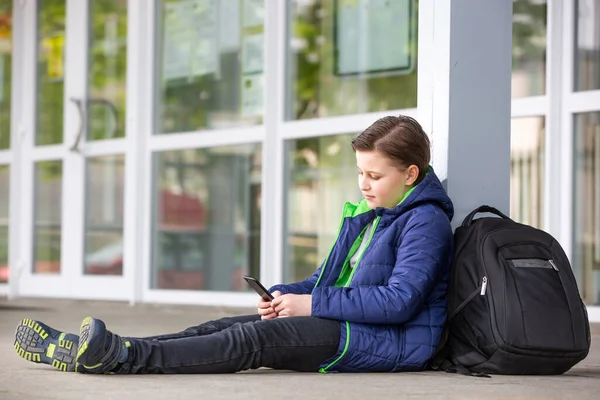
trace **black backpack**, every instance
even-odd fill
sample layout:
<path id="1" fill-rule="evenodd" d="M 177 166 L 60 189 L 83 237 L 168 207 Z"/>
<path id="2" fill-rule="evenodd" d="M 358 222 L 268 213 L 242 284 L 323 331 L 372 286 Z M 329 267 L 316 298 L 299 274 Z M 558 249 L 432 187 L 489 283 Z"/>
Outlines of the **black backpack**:
<path id="1" fill-rule="evenodd" d="M 586 309 L 581 299 L 569 261 L 558 242 L 546 232 L 515 222 L 493 207 L 481 206 L 469 214 L 455 232 L 455 253 L 448 291 L 448 316 L 446 329 L 431 364 L 434 369 L 471 375 L 490 377 L 486 374 L 539 375 L 562 374 L 586 357 L 590 347 L 590 328 Z M 489 212 L 501 217 L 472 218 L 479 212 Z"/>

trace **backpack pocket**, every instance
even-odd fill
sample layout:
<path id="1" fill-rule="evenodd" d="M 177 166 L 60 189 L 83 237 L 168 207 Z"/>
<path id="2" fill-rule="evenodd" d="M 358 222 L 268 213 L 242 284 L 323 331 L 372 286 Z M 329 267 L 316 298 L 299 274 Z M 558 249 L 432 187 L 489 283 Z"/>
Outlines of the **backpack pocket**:
<path id="1" fill-rule="evenodd" d="M 506 260 L 504 273 L 506 281 L 506 298 L 505 319 L 503 323 L 503 336 L 505 343 L 511 346 L 523 349 L 540 350 L 568 350 L 573 348 L 574 342 L 570 309 L 560 277 L 554 263 L 550 258 L 546 259 L 535 258 L 525 259 L 516 259 Z"/>
<path id="2" fill-rule="evenodd" d="M 549 260 L 533 258 L 528 258 L 524 259 L 515 259 L 509 260 L 515 268 L 534 268 L 553 269 L 558 271 L 558 267 L 556 265 L 553 260 Z"/>

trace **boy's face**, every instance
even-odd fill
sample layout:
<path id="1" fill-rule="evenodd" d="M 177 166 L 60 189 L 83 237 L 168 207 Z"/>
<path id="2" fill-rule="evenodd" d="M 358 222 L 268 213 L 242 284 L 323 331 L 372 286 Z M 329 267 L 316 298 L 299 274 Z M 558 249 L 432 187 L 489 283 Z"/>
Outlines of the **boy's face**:
<path id="1" fill-rule="evenodd" d="M 358 170 L 358 185 L 370 208 L 374 209 L 378 207 L 393 208 L 400 202 L 407 191 L 408 191 L 418 175 L 418 168 L 412 165 L 407 169 L 401 171 L 393 164 L 391 160 L 382 154 L 376 151 L 355 151 Z"/>

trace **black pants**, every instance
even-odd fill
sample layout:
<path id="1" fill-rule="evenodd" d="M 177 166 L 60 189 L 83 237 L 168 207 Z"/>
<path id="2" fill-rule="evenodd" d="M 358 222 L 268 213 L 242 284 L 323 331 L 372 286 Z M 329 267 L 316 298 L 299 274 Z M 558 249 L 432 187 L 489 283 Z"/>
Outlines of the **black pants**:
<path id="1" fill-rule="evenodd" d="M 316 372 L 321 363 L 334 355 L 338 349 L 340 334 L 339 321 L 308 317 L 289 317 L 262 321 L 258 315 L 247 315 L 220 319 L 189 328 L 179 333 L 145 338 L 127 338 L 131 343 L 128 360 L 114 372 L 124 374 L 163 373 L 167 374 L 184 373 L 229 373 L 262 367 L 310 372 Z"/>

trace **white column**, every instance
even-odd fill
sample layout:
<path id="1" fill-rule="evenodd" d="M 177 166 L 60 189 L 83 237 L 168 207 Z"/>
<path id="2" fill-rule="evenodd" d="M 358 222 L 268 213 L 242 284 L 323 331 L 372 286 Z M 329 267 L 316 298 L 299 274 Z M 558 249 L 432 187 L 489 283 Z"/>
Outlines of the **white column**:
<path id="1" fill-rule="evenodd" d="M 455 207 L 454 228 L 473 209 L 482 204 L 494 206 L 505 213 L 509 213 L 511 70 L 512 25 L 512 1 L 450 0 L 419 0 L 419 82 L 418 103 L 419 119 L 432 139 L 432 163 L 437 174 L 444 183 Z"/>
<path id="2" fill-rule="evenodd" d="M 567 235 L 562 236 L 567 230 L 561 228 L 561 210 L 563 210 L 562 195 L 552 195 L 568 191 L 568 197 L 572 195 L 571 190 L 561 190 L 567 187 L 559 177 L 564 170 L 568 170 L 569 178 L 572 172 L 571 168 L 562 167 L 563 136 L 571 137 L 563 129 L 563 103 L 564 99 L 561 95 L 563 88 L 563 80 L 568 81 L 569 87 L 572 83 L 570 77 L 563 77 L 563 63 L 571 65 L 573 60 L 565 50 L 567 46 L 565 34 L 574 28 L 567 22 L 568 30 L 563 24 L 565 20 L 565 9 L 569 5 L 564 5 L 562 0 L 548 0 L 547 26 L 549 27 L 547 37 L 547 57 L 546 96 L 549 100 L 546 113 L 545 135 L 546 151 L 546 157 L 544 165 L 544 189 L 543 193 L 544 211 L 543 228 L 558 239 L 569 256 L 572 238 L 570 230 Z M 569 210 L 569 219 L 573 215 Z M 568 243 L 569 251 L 565 247 Z"/>
<path id="3" fill-rule="evenodd" d="M 126 139 L 124 218 L 123 244 L 124 252 L 124 277 L 130 290 L 129 302 L 131 306 L 143 299 L 143 294 L 149 283 L 151 263 L 150 254 L 150 246 L 144 247 L 146 237 L 150 237 L 152 228 L 151 211 L 152 200 L 155 195 L 151 192 L 152 172 L 151 156 L 147 150 L 147 143 L 152 130 L 155 113 L 147 111 L 154 110 L 157 81 L 152 73 L 155 64 L 154 41 L 148 38 L 155 38 L 155 8 L 153 2 L 142 0 L 129 0 L 127 12 L 127 114 L 125 123 Z"/>
<path id="4" fill-rule="evenodd" d="M 15 2 L 13 6 L 12 45 L 12 59 L 11 122 L 11 148 L 12 158 L 10 174 L 9 213 L 9 284 L 8 295 L 9 299 L 16 298 L 18 294 L 18 282 L 23 266 L 23 260 L 19 257 L 20 243 L 20 224 L 21 202 L 20 198 L 21 184 L 21 152 L 22 140 L 25 133 L 25 128 L 22 123 L 23 117 L 23 88 L 24 76 L 22 66 L 26 61 L 35 62 L 27 59 L 25 53 L 25 4 L 21 2 Z"/>
<path id="5" fill-rule="evenodd" d="M 64 56 L 63 141 L 63 150 L 70 148 L 76 143 L 81 123 L 83 125 L 78 149 L 83 149 L 86 141 L 87 127 L 85 121 L 81 117 L 73 99 L 81 100 L 81 106 L 86 114 L 88 113 L 86 101 L 88 97 L 88 80 L 89 64 L 88 60 L 89 32 L 88 22 L 90 13 L 89 3 L 76 0 L 66 0 L 66 7 Z M 69 288 L 69 292 L 64 293 L 64 297 L 73 297 L 73 291 L 77 286 L 77 279 L 84 275 L 83 267 L 85 240 L 85 181 L 86 159 L 84 154 L 71 151 L 66 151 L 56 155 L 58 161 L 64 153 L 62 168 L 62 205 L 61 260 L 60 281 Z"/>
<path id="6" fill-rule="evenodd" d="M 283 220 L 287 217 L 284 213 L 284 176 L 285 148 L 282 136 L 282 127 L 285 116 L 284 104 L 285 100 L 285 59 L 286 39 L 282 32 L 286 32 L 286 2 L 280 1 L 265 1 L 265 28 L 265 84 L 264 123 L 266 134 L 263 144 L 261 225 L 261 254 L 260 279 L 267 288 L 272 285 L 282 281 L 283 273 L 283 249 L 285 245 Z"/>
<path id="7" fill-rule="evenodd" d="M 32 274 L 33 246 L 31 246 L 33 234 L 33 178 L 34 172 L 31 160 L 31 154 L 35 141 L 35 121 L 37 49 L 36 27 L 37 23 L 37 0 L 19 3 L 13 10 L 13 48 L 12 103 L 13 107 L 11 121 L 12 138 L 11 147 L 18 156 L 13 159 L 13 165 L 18 167 L 18 176 L 11 170 L 11 200 L 10 211 L 11 217 L 10 224 L 12 243 L 9 255 L 10 274 L 9 278 L 10 290 L 10 297 L 15 298 L 22 295 L 24 290 L 28 286 L 25 282 Z"/>

